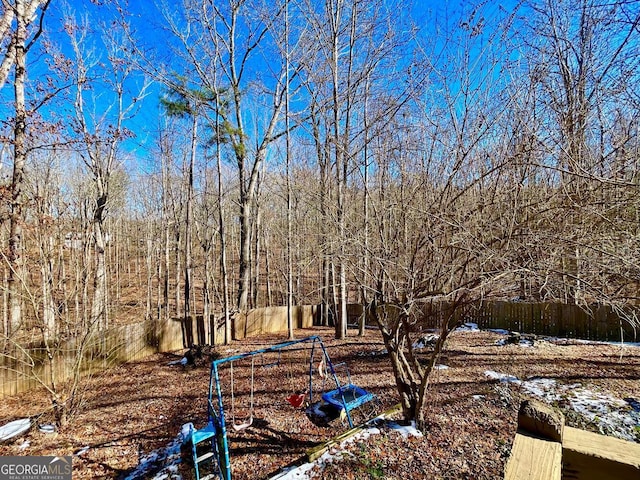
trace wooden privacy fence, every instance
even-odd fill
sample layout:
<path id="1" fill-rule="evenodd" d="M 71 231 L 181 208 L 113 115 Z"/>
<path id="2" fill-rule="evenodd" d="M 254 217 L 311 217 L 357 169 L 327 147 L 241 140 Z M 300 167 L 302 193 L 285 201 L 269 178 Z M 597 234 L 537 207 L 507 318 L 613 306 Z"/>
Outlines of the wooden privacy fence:
<path id="1" fill-rule="evenodd" d="M 141 359 L 155 352 L 176 350 L 182 347 L 182 331 L 180 321 L 144 321 L 126 325 L 116 326 L 100 331 L 96 331 L 87 339 L 79 369 L 82 375 L 87 375 L 128 361 Z M 76 338 L 51 347 L 53 359 L 49 361 L 46 349 L 42 346 L 23 347 L 8 342 L 0 356 L 0 398 L 37 388 L 43 384 L 50 385 L 53 373 L 57 383 L 70 379 L 75 369 L 75 363 L 78 358 L 79 343 Z"/>
<path id="2" fill-rule="evenodd" d="M 217 323 L 213 317 L 207 322 L 200 316 L 188 320 L 146 321 L 114 327 L 93 333 L 87 342 L 81 361 L 80 370 L 84 376 L 129 361 L 141 359 L 155 352 L 178 350 L 191 345 L 209 343 L 211 330 Z M 51 363 L 47 357 L 47 352 L 42 346 L 24 347 L 9 343 L 5 347 L 4 352 L 0 352 L 0 398 L 37 388 L 43 383 L 50 384 L 53 370 L 57 383 L 72 377 L 74 370 L 74 364 L 77 358 L 78 344 L 75 339 L 56 346 L 53 350 L 55 354 Z M 232 329 L 233 340 L 269 333 L 287 332 L 287 307 L 271 307 L 253 310 L 246 314 L 237 315 L 233 318 Z M 292 310 L 295 329 L 313 327 L 318 310 L 317 306 L 295 306 Z M 224 325 L 218 325 L 216 343 L 222 343 L 224 339 Z"/>
<path id="3" fill-rule="evenodd" d="M 255 309 L 244 315 L 238 315 L 235 319 L 233 326 L 233 338 L 237 340 L 262 334 L 284 332 L 288 330 L 287 321 L 287 307 L 266 307 L 268 308 Z M 294 329 L 307 328 L 313 327 L 314 323 L 319 307 L 314 305 L 292 306 L 293 326 Z"/>
<path id="4" fill-rule="evenodd" d="M 630 322 L 608 306 L 595 306 L 588 310 L 575 305 L 540 303 L 485 302 L 476 309 L 469 321 L 475 321 L 482 329 L 497 328 L 542 335 L 605 341 L 638 341 L 640 334 L 635 310 L 627 310 L 627 317 L 635 320 Z M 88 374 L 122 363 L 143 358 L 154 352 L 177 350 L 189 345 L 209 343 L 213 321 L 206 325 L 202 316 L 185 321 L 147 321 L 114 327 L 95 333 L 89 340 L 83 356 L 80 369 L 83 374 Z M 39 387 L 38 377 L 45 383 L 50 383 L 52 370 L 59 382 L 72 376 L 78 346 L 74 340 L 56 346 L 54 361 L 48 362 L 45 350 L 41 347 L 24 348 L 8 344 L 0 358 L 0 398 Z M 269 307 L 234 316 L 232 327 L 232 335 L 235 340 L 267 333 L 287 332 L 287 307 Z M 319 306 L 294 306 L 292 311 L 295 329 L 312 327 L 318 321 Z M 349 323 L 356 323 L 363 307 L 355 304 L 348 307 Z M 224 327 L 218 326 L 218 344 L 224 341 Z M 426 323 L 426 327 L 436 328 L 441 315 L 432 324 Z"/>
<path id="5" fill-rule="evenodd" d="M 503 302 L 497 301 L 483 303 L 474 315 L 475 320 L 479 327 L 486 329 L 490 328 L 503 329 L 533 334 L 599 341 L 636 341 L 640 336 L 640 330 L 638 330 L 637 310 L 628 309 L 623 316 L 608 305 L 596 305 L 586 308 L 576 305 L 553 303 L 537 303 Z"/>
<path id="6" fill-rule="evenodd" d="M 483 302 L 474 308 L 468 309 L 467 317 L 464 321 L 477 323 L 481 329 L 502 329 L 531 334 L 598 341 L 638 341 L 640 337 L 640 326 L 638 322 L 640 310 L 632 308 L 622 312 L 605 305 L 596 305 L 586 308 L 576 305 L 553 303 L 533 303 L 495 301 L 491 302 Z M 419 324 L 427 328 L 437 328 L 446 316 L 437 307 L 435 317 L 418 319 Z"/>
<path id="7" fill-rule="evenodd" d="M 264 334 L 286 332 L 288 328 L 287 323 L 287 307 L 268 307 L 250 310 L 247 314 L 237 314 L 231 317 L 231 332 L 233 341 Z M 224 324 L 219 323 L 223 320 L 212 317 L 208 322 L 201 316 L 195 316 L 183 323 L 183 333 L 184 347 L 197 344 L 202 345 L 211 343 L 211 332 L 216 328 L 215 344 L 224 344 Z M 314 321 L 318 311 L 318 307 L 314 305 L 292 306 L 293 329 L 310 328 L 314 325 Z"/>
<path id="8" fill-rule="evenodd" d="M 586 308 L 576 305 L 553 303 L 533 303 L 495 301 L 484 302 L 473 308 L 468 309 L 468 318 L 464 321 L 477 323 L 481 329 L 502 329 L 532 334 L 599 341 L 640 341 L 640 309 L 631 308 L 621 311 L 605 305 L 596 305 Z M 448 315 L 446 302 L 426 305 L 422 312 L 415 313 L 415 319 L 418 325 L 427 328 L 439 328 L 442 322 Z M 361 304 L 351 304 L 348 309 L 349 323 L 355 327 L 363 311 Z M 423 313 L 428 307 L 431 311 L 431 316 L 427 316 Z M 393 315 L 394 309 L 390 308 L 385 313 Z"/>

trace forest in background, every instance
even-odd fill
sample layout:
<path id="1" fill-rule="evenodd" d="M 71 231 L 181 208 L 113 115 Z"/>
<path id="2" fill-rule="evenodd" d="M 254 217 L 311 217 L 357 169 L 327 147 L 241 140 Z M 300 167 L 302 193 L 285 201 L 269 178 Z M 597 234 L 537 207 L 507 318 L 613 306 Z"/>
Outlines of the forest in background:
<path id="1" fill-rule="evenodd" d="M 261 306 L 320 304 L 324 323 L 335 325 L 337 339 L 346 336 L 346 303 L 363 303 L 390 339 L 403 322 L 386 325 L 375 306 L 394 305 L 407 319 L 437 299 L 460 307 L 486 298 L 625 306 L 637 304 L 639 232 L 638 164 L 640 4 L 631 0 L 584 0 L 411 4 L 394 0 L 253 0 L 158 2 L 154 8 L 114 1 L 14 0 L 0 6 L 2 120 L 0 330 L 5 346 L 43 344 L 54 357 L 56 343 L 75 338 L 79 345 L 95 331 L 127 321 L 204 316 L 227 326 L 224 341 L 229 341 L 232 316 Z"/>

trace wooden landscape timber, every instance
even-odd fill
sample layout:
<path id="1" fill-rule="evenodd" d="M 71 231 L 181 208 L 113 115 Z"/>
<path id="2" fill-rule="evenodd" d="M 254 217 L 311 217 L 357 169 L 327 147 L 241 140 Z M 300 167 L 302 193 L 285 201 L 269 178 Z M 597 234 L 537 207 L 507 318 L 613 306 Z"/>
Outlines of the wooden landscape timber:
<path id="1" fill-rule="evenodd" d="M 640 444 L 565 426 L 562 413 L 538 401 L 524 400 L 521 406 L 518 418 L 518 428 L 504 475 L 505 480 L 545 480 L 549 479 L 596 480 L 627 480 L 633 478 L 640 478 Z"/>
<path id="2" fill-rule="evenodd" d="M 505 480 L 560 480 L 562 477 L 562 443 L 533 436 L 518 432 L 515 437 L 510 458 L 505 470 Z"/>

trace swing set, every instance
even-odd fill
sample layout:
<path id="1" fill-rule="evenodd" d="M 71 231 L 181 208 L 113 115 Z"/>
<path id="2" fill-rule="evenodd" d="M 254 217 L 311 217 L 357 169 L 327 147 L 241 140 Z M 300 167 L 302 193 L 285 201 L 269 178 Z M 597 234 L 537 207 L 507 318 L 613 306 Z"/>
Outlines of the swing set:
<path id="1" fill-rule="evenodd" d="M 192 432 L 192 447 L 196 480 L 219 478 L 223 480 L 231 480 L 231 470 L 229 454 L 228 429 L 229 423 L 233 432 L 241 432 L 254 424 L 255 369 L 261 364 L 255 361 L 258 356 L 262 356 L 262 367 L 280 366 L 283 361 L 283 353 L 293 350 L 292 346 L 307 343 L 311 343 L 308 370 L 308 386 L 305 391 L 292 393 L 284 399 L 294 408 L 300 408 L 308 398 L 309 404 L 313 403 L 314 397 L 313 385 L 314 371 L 322 378 L 322 392 L 326 381 L 335 383 L 335 389 L 321 395 L 322 401 L 336 407 L 346 418 L 352 429 L 353 421 L 349 412 L 376 397 L 363 389 L 352 384 L 347 370 L 348 382 L 342 386 L 321 338 L 317 336 L 311 336 L 302 339 L 290 341 L 242 354 L 214 360 L 211 365 L 208 399 L 208 423 L 206 427 Z M 234 373 L 234 362 L 251 359 L 249 402 L 248 415 L 244 419 L 238 418 L 244 416 L 236 413 L 237 403 L 235 389 L 237 383 Z M 223 391 L 221 379 L 221 368 L 228 363 L 228 372 L 230 392 L 230 411 L 227 413 L 223 398 Z M 200 464 L 206 461 L 214 463 L 214 474 L 200 477 Z M 276 361 L 264 363 L 265 356 L 272 353 L 276 355 Z M 198 451 L 199 444 L 206 445 L 209 451 L 201 455 Z M 290 371 L 290 379 L 293 380 L 293 375 Z M 344 365 L 339 363 L 336 367 Z"/>

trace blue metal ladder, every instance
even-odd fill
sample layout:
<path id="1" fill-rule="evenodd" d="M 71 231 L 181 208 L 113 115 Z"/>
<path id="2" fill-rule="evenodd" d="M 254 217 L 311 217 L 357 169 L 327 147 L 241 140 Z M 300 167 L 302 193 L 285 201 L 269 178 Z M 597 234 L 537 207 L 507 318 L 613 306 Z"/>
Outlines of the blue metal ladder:
<path id="1" fill-rule="evenodd" d="M 192 429 L 191 434 L 192 454 L 196 480 L 210 480 L 222 477 L 222 472 L 218 450 L 219 430 L 216 425 L 215 418 L 212 414 L 212 405 L 208 406 L 210 411 L 208 424 L 203 428 L 198 430 Z M 210 464 L 209 473 L 201 476 L 201 469 L 206 463 Z"/>

